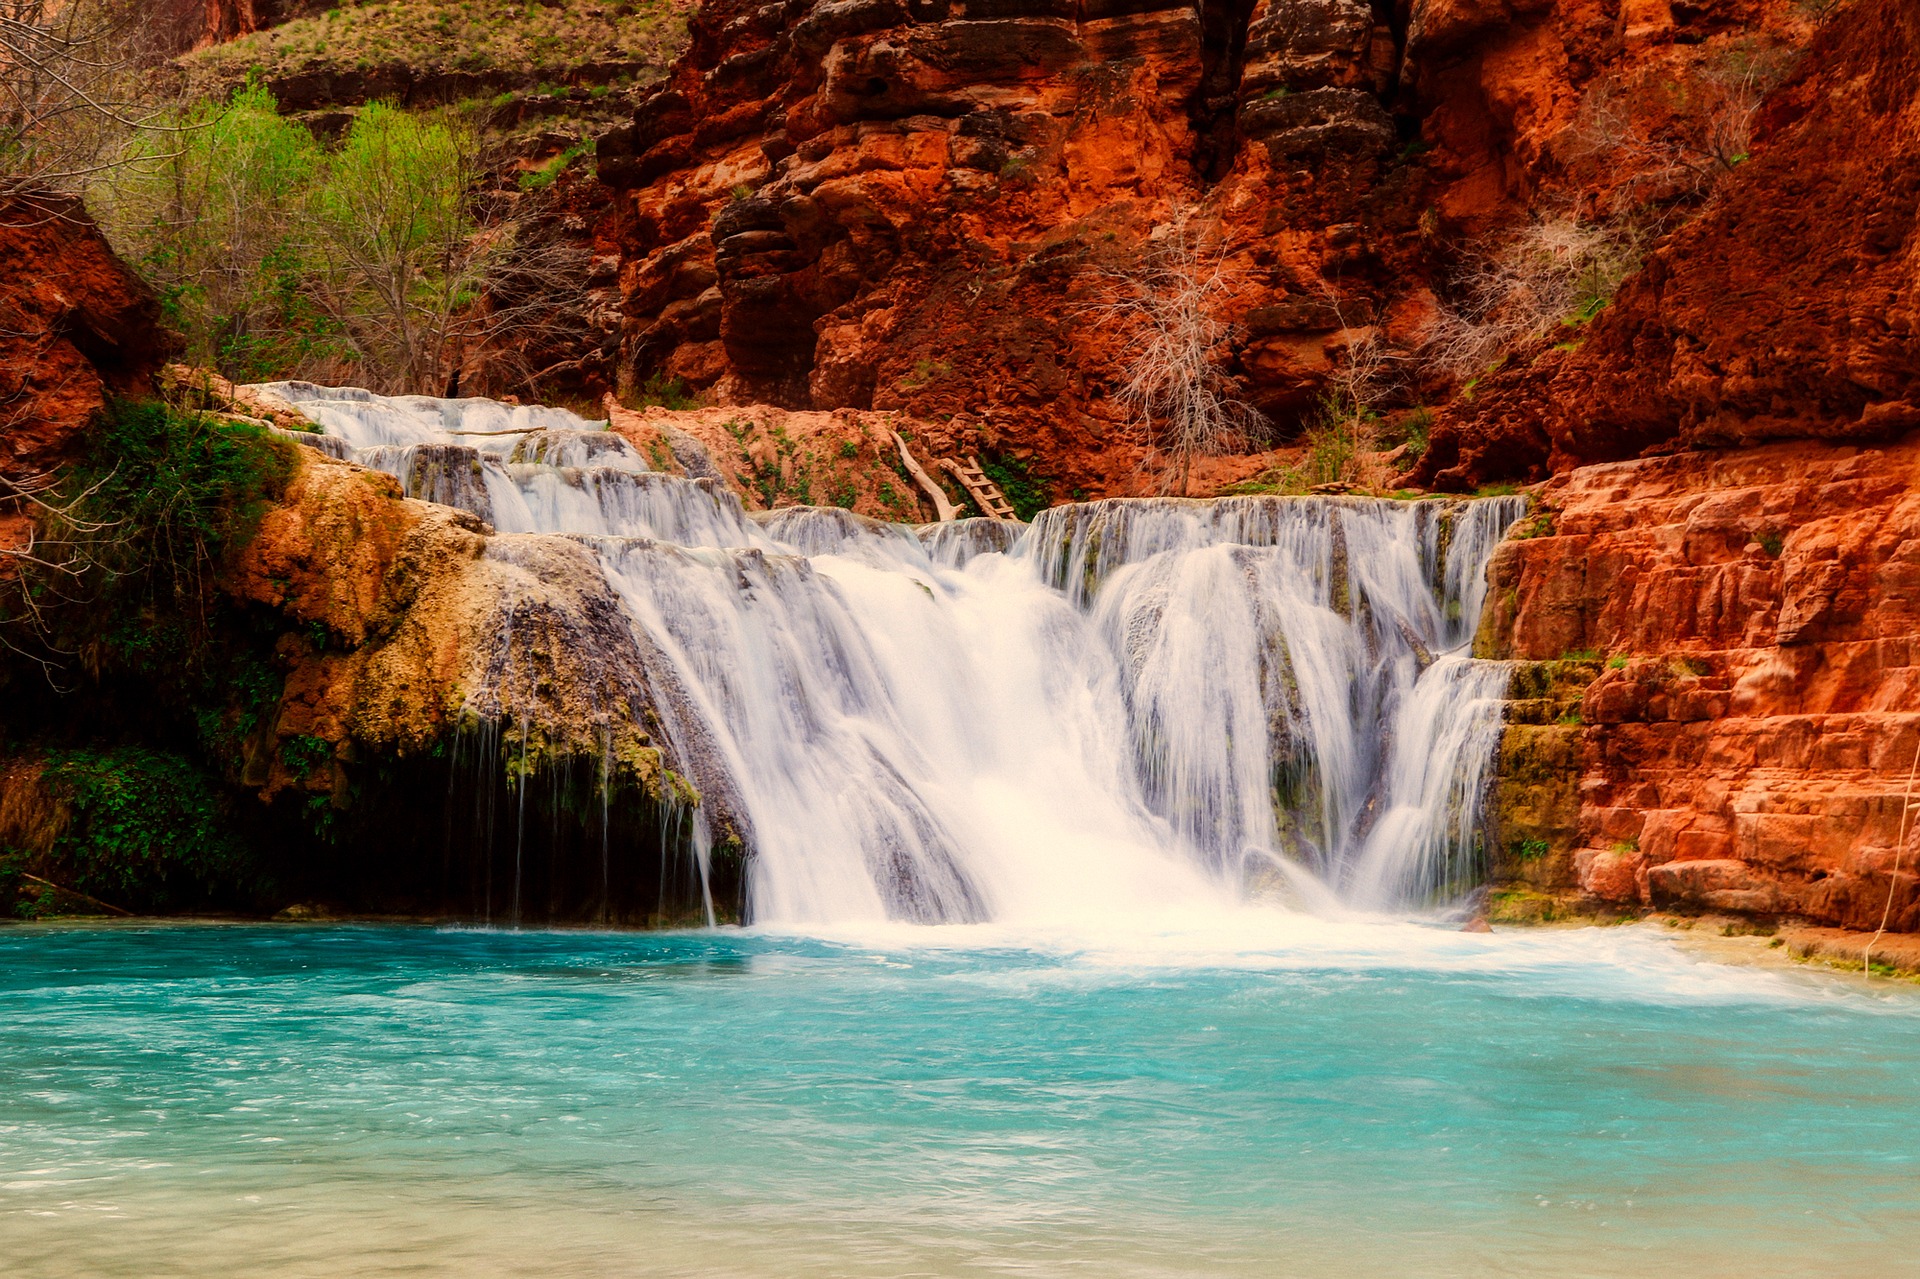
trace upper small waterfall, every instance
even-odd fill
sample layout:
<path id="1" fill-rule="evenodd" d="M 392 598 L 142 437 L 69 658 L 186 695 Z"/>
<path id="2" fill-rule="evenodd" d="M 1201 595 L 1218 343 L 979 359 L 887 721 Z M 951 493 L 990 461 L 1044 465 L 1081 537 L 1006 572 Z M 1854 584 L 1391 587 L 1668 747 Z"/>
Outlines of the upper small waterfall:
<path id="1" fill-rule="evenodd" d="M 623 438 L 563 410 L 276 383 L 262 387 L 320 424 L 332 451 L 395 475 L 410 495 L 464 508 L 495 526 L 497 554 L 519 536 L 566 535 L 590 552 L 627 615 L 672 765 L 702 797 L 691 813 L 696 860 L 729 843 L 749 855 L 748 908 L 754 918 L 789 922 L 1039 920 L 1260 896 L 1381 909 L 1434 904 L 1469 888 L 1479 873 L 1479 811 L 1500 723 L 1505 668 L 1466 657 L 1485 591 L 1485 562 L 1526 499 L 1401 502 L 1355 498 L 1124 499 L 1052 508 L 1029 527 L 977 520 L 910 530 L 834 509 L 792 508 L 755 516 L 715 482 L 656 474 Z"/>

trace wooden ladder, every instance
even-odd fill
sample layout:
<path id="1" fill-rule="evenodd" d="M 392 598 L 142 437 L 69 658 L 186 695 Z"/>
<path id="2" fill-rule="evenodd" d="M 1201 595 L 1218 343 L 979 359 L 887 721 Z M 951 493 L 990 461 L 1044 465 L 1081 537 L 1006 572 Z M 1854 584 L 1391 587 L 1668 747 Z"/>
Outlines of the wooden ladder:
<path id="1" fill-rule="evenodd" d="M 961 462 L 946 458 L 940 459 L 940 464 L 958 481 L 974 500 L 982 513 L 993 519 L 1017 522 L 1018 518 L 1002 491 L 986 476 L 976 457 Z"/>

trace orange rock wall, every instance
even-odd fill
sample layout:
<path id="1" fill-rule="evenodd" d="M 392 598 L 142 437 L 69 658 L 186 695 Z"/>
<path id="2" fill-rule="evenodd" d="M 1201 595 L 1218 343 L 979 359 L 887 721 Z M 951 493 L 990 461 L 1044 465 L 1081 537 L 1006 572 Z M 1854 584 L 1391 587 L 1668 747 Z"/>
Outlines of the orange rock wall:
<path id="1" fill-rule="evenodd" d="M 1659 66 L 1737 38 L 1804 39 L 1807 27 L 1787 0 L 1736 0 L 1711 6 L 1590 0 L 1253 0 L 1225 6 L 1085 0 L 794 0 L 772 5 L 710 0 L 692 22 L 692 44 L 665 87 L 599 145 L 599 175 L 620 193 L 623 386 L 673 376 L 722 404 L 764 401 L 795 408 L 901 409 L 927 419 L 966 411 L 986 418 L 1043 472 L 1096 496 L 1137 487 L 1142 440 L 1114 396 L 1138 333 L 1099 321 L 1103 290 L 1135 265 L 1151 234 L 1184 214 L 1210 226 L 1228 287 L 1217 304 L 1235 331 L 1216 358 L 1284 435 L 1300 427 L 1351 342 L 1378 335 L 1403 357 L 1417 350 L 1465 245 L 1579 196 L 1589 178 L 1570 169 L 1564 139 L 1587 87 L 1627 66 Z"/>
<path id="2" fill-rule="evenodd" d="M 116 256 L 78 205 L 57 199 L 17 199 L 0 202 L 0 481 L 29 485 L 70 459 L 77 435 L 110 395 L 150 391 L 153 375 L 172 348 L 170 337 L 158 329 L 159 305 L 151 291 Z M 30 521 L 17 502 L 0 501 L 0 549 L 23 545 L 31 535 Z"/>
<path id="3" fill-rule="evenodd" d="M 1854 0 L 1813 41 L 1796 76 L 1767 99 L 1757 119 L 1751 154 L 1724 181 L 1704 210 L 1673 232 L 1607 309 L 1572 343 L 1549 338 L 1444 412 L 1416 478 L 1444 489 L 1466 489 L 1502 477 L 1543 478 L 1553 470 L 1675 448 L 1791 438 L 1888 440 L 1920 426 L 1920 7 L 1909 0 Z"/>
<path id="4" fill-rule="evenodd" d="M 1799 917 L 1849 928 L 1875 929 L 1889 906 L 1893 929 L 1920 929 L 1920 824 L 1908 821 L 1901 855 L 1903 799 L 1920 752 L 1920 435 L 1884 447 L 1795 442 L 1589 466 L 1558 476 L 1542 489 L 1540 514 L 1497 554 L 1480 646 L 1484 654 L 1542 662 L 1591 659 L 1577 730 L 1577 811 L 1559 884 L 1599 901 Z"/>

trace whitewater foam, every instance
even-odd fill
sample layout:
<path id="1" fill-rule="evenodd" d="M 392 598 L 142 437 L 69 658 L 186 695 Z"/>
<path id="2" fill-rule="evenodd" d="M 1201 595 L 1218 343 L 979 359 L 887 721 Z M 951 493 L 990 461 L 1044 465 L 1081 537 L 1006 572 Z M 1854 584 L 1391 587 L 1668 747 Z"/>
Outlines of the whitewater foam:
<path id="1" fill-rule="evenodd" d="M 465 507 L 511 537 L 569 534 L 590 548 L 637 630 L 686 696 L 660 714 L 668 754 L 703 764 L 680 770 L 726 796 L 728 829 L 749 851 L 748 910 L 755 920 L 812 925 L 876 922 L 1040 924 L 1150 916 L 1172 905 L 1215 916 L 1249 897 L 1308 909 L 1432 907 L 1458 897 L 1484 872 L 1479 815 L 1505 687 L 1505 668 L 1465 656 L 1485 589 L 1485 561 L 1525 499 L 1405 503 L 1340 497 L 1106 501 L 1050 509 L 1030 529 L 977 520 L 913 531 L 829 509 L 794 508 L 753 516 L 714 482 L 657 474 L 619 435 L 562 410 L 283 384 L 262 388 L 306 413 L 362 463 L 396 474 L 411 495 Z M 715 845 L 717 801 L 694 811 L 696 858 Z"/>

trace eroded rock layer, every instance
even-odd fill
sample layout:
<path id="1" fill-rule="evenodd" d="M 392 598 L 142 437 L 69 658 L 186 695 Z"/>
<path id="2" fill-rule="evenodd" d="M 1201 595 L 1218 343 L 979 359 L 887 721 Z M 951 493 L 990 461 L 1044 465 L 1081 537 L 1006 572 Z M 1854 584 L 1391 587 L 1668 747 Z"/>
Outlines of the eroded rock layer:
<path id="1" fill-rule="evenodd" d="M 631 124 L 600 140 L 599 175 L 619 192 L 623 328 L 617 364 L 623 384 L 670 376 L 723 402 L 980 414 L 1047 472 L 1095 495 L 1138 488 L 1141 438 L 1115 394 L 1137 334 L 1105 312 L 1115 290 L 1179 228 L 1205 228 L 1201 258 L 1222 268 L 1213 306 L 1233 321 L 1220 363 L 1284 437 L 1306 420 L 1351 349 L 1375 343 L 1406 361 L 1425 343 L 1463 252 L 1534 217 L 1599 208 L 1631 164 L 1597 160 L 1581 112 L 1596 86 L 1631 92 L 1635 75 L 1697 80 L 1734 61 L 1804 44 L 1811 28 L 1803 8 L 1760 0 L 1711 7 L 1580 0 L 1514 4 L 1268 0 L 1228 5 L 852 0 L 762 4 L 714 0 L 694 19 L 691 48 Z M 1464 426 L 1434 470 L 1526 472 L 1534 456 L 1501 445 L 1483 466 Z"/>
<path id="2" fill-rule="evenodd" d="M 1547 888 L 1574 888 L 1593 901 L 1807 919 L 1854 929 L 1920 927 L 1920 866 L 1910 851 L 1920 830 L 1902 812 L 1920 753 L 1920 438 L 1879 447 L 1793 442 L 1585 467 L 1555 478 L 1541 493 L 1541 513 L 1496 555 L 1479 647 L 1487 654 L 1525 660 L 1503 754 L 1503 857 L 1511 878 Z"/>

